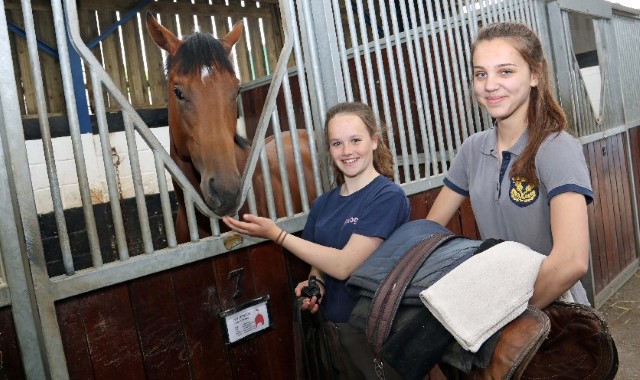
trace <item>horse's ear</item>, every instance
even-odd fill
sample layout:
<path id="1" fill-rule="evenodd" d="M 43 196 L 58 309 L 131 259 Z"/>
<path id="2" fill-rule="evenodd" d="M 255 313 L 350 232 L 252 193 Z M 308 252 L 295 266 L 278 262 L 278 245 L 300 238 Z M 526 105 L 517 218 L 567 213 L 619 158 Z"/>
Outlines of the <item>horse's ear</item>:
<path id="1" fill-rule="evenodd" d="M 243 27 L 243 22 L 238 20 L 233 26 L 230 32 L 221 39 L 228 54 L 230 54 L 232 48 L 239 40 L 241 36 Z"/>
<path id="2" fill-rule="evenodd" d="M 180 46 L 181 42 L 172 32 L 160 24 L 156 19 L 151 13 L 152 12 L 147 12 L 146 22 L 147 28 L 152 38 L 159 47 L 166 51 L 172 56 L 174 56 Z"/>

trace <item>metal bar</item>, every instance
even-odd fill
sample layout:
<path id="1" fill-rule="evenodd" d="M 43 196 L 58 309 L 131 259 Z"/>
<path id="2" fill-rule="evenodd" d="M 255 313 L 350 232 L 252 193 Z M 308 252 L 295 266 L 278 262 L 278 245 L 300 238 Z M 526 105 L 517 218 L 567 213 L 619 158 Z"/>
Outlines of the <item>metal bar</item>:
<path id="1" fill-rule="evenodd" d="M 153 151 L 155 167 L 159 191 L 165 231 L 168 247 L 175 247 L 177 244 L 171 206 L 169 197 L 165 171 L 164 162 L 160 156 L 154 151 Z"/>
<path id="2" fill-rule="evenodd" d="M 283 89 L 286 108 L 286 112 L 292 144 L 296 174 L 298 182 L 299 194 L 302 207 L 305 213 L 309 211 L 309 203 L 306 186 L 304 169 L 302 163 L 301 152 L 297 127 L 295 117 L 295 112 L 293 108 L 293 98 L 292 98 L 288 75 L 283 78 Z M 301 77 L 299 80 L 303 80 Z"/>
<path id="3" fill-rule="evenodd" d="M 266 97 L 266 101 L 261 113 L 253 142 L 249 153 L 248 160 L 243 172 L 241 188 L 242 194 L 239 204 L 243 204 L 245 200 L 250 186 L 252 182 L 251 180 L 257 164 L 257 160 L 263 156 L 262 152 L 264 145 L 265 135 L 269 122 L 269 116 L 275 112 L 277 95 L 280 89 L 284 75 L 287 75 L 287 65 L 293 46 L 291 36 L 291 28 L 289 24 L 287 12 L 283 12 L 283 24 L 285 37 L 282 50 L 272 76 L 272 80 Z M 265 171 L 266 158 L 262 160 L 263 172 Z M 265 178 L 265 182 L 269 177 Z"/>
<path id="4" fill-rule="evenodd" d="M 415 97 L 417 106 L 417 110 L 419 118 L 419 127 L 424 130 L 425 124 L 423 110 L 422 99 L 418 90 L 419 86 L 418 75 L 415 60 L 412 58 L 415 57 L 414 46 L 412 42 L 415 38 L 412 41 L 411 34 L 415 35 L 408 20 L 406 7 L 405 3 L 401 1 L 400 6 L 401 17 L 406 40 L 405 45 L 407 49 L 411 79 L 411 83 Z M 403 87 L 405 110 L 405 116 L 407 119 L 407 129 L 409 136 L 409 143 L 411 152 L 414 176 L 413 180 L 420 179 L 420 166 L 418 160 L 418 153 L 415 134 L 415 127 L 413 124 L 409 91 L 409 85 L 408 80 L 404 79 L 406 83 Z M 398 52 L 401 45 L 397 43 L 396 47 Z M 402 72 L 400 77 L 404 76 L 404 72 Z"/>
<path id="5" fill-rule="evenodd" d="M 335 23 L 338 46 L 339 53 L 343 77 L 345 78 L 344 82 L 346 95 L 346 99 L 349 101 L 353 101 L 353 91 L 350 78 L 351 78 L 347 57 L 347 50 L 344 36 L 345 36 L 342 25 L 342 21 L 339 17 Z M 337 0 L 332 0 L 334 13 L 339 14 L 340 7 Z"/>
<path id="6" fill-rule="evenodd" d="M 360 45 L 358 41 L 358 36 L 356 31 L 354 18 L 352 8 L 347 5 L 346 10 L 350 35 L 352 44 L 351 48 L 353 51 L 353 61 L 355 66 L 356 72 L 356 76 L 360 98 L 359 100 L 364 103 L 368 103 L 368 99 L 367 92 L 364 82 L 364 78 L 362 70 L 362 64 L 360 58 Z"/>
<path id="7" fill-rule="evenodd" d="M 383 29 L 388 66 L 390 73 L 392 92 L 394 103 L 395 115 L 402 115 L 400 100 L 399 87 L 397 79 L 397 75 L 395 59 L 393 52 L 393 46 L 389 28 L 388 22 L 383 22 Z M 404 162 L 409 162 L 408 157 L 408 153 L 403 131 L 404 129 L 404 119 L 400 117 L 396 117 L 396 121 L 402 157 Z M 379 0 L 379 6 L 382 20 L 388 20 L 386 8 L 386 1 L 382 0 Z M 409 165 L 403 165 L 403 173 L 405 179 L 410 179 L 410 170 Z M 397 36 L 394 42 L 398 43 Z"/>
<path id="8" fill-rule="evenodd" d="M 114 32 L 121 26 L 127 22 L 134 17 L 150 3 L 151 3 L 151 0 L 141 0 L 136 6 L 129 11 L 123 16 L 115 23 L 106 28 L 103 33 L 86 44 L 89 49 L 92 49 Z"/>
<path id="9" fill-rule="evenodd" d="M 286 160 L 282 142 L 282 136 L 279 115 L 277 109 L 273 111 L 272 120 L 272 127 L 275 145 L 276 145 L 277 161 L 280 173 L 281 187 L 282 196 L 284 197 L 285 207 L 285 214 L 290 217 L 293 213 L 292 200 L 290 189 L 288 174 L 285 160 Z M 286 74 L 283 78 L 283 86 L 285 81 Z M 270 174 L 268 178 L 272 178 Z M 268 167 L 269 171 L 272 168 Z"/>
<path id="10" fill-rule="evenodd" d="M 371 24 L 372 30 L 376 30 L 380 33 L 373 38 L 373 42 L 376 61 L 377 71 L 381 94 L 388 94 L 387 83 L 387 75 L 384 66 L 380 43 L 380 39 L 384 37 L 384 30 L 377 25 L 377 15 L 371 18 Z M 388 96 L 381 96 L 384 119 L 386 124 L 387 144 L 392 153 L 396 156 L 396 148 L 393 128 L 391 124 L 392 120 Z M 394 178 L 395 182 L 400 183 L 398 160 L 396 159 L 393 164 Z M 375 9 L 375 5 L 374 0 L 368 0 L 368 7 L 371 11 Z"/>
<path id="11" fill-rule="evenodd" d="M 49 46 L 45 43 L 37 40 L 37 48 L 58 61 L 59 57 L 58 52 L 53 48 Z M 8 21 L 8 30 L 21 37 L 25 39 L 27 38 L 25 31 L 14 24 Z"/>
<path id="12" fill-rule="evenodd" d="M 418 2 L 418 10 L 417 15 L 413 2 L 410 2 L 409 14 L 411 15 L 411 22 L 415 27 L 414 39 L 420 86 L 420 91 L 413 91 L 417 94 L 420 119 L 420 131 L 425 158 L 428 157 L 425 163 L 425 177 L 430 177 L 430 172 L 435 173 L 437 170 L 437 162 L 435 144 L 435 137 L 433 133 L 433 126 L 431 110 L 428 99 L 427 80 L 425 74 L 426 71 L 423 62 L 427 62 L 427 66 L 430 67 L 430 51 L 425 51 L 428 57 L 426 59 L 423 57 L 419 34 L 421 34 L 421 38 L 425 40 L 430 37 L 424 31 L 424 8 L 422 2 Z M 423 29 L 419 29 L 420 24 L 418 20 L 421 21 Z M 431 170 L 429 170 L 429 162 L 431 165 Z"/>
<path id="13" fill-rule="evenodd" d="M 104 99 L 100 80 L 92 68 L 91 73 L 91 77 L 93 85 L 93 90 L 94 102 L 96 110 L 96 116 L 98 127 L 102 152 L 102 157 L 106 175 L 106 179 L 112 216 L 117 248 L 120 260 L 125 260 L 129 258 L 128 248 L 126 242 L 126 237 L 120 204 L 118 185 L 116 181 L 116 173 L 111 153 L 112 149 L 109 140 L 109 133 L 105 113 Z"/>
<path id="14" fill-rule="evenodd" d="M 450 139 L 450 133 L 448 130 L 448 113 L 445 106 L 446 102 L 445 97 L 444 80 L 438 80 L 431 83 L 438 83 L 438 92 L 440 95 L 440 101 L 437 100 L 436 91 L 432 91 L 432 104 L 438 104 L 440 107 L 435 107 L 436 121 L 436 127 L 438 135 L 438 146 L 440 153 L 440 163 L 443 170 L 447 167 L 447 161 L 451 161 L 453 158 L 451 149 L 449 156 L 446 156 L 447 151 L 445 148 L 444 141 L 445 135 L 448 142 Z M 436 67 L 436 74 L 439 79 L 443 77 L 441 65 L 440 49 L 438 48 L 437 39 L 437 33 L 435 27 L 435 22 L 434 11 L 431 3 L 427 1 L 427 11 L 430 29 L 430 33 L 433 37 L 435 45 L 434 50 L 434 64 Z M 443 108 L 443 121 L 441 121 L 439 108 Z M 442 31 L 438 29 L 438 33 L 442 33 Z M 424 51 L 429 51 L 427 47 Z"/>
<path id="15" fill-rule="evenodd" d="M 23 8 L 23 15 L 26 31 L 26 35 L 32 76 L 35 88 L 37 110 L 43 146 L 45 160 L 54 210 L 56 224 L 62 255 L 63 264 L 67 275 L 72 275 L 75 273 L 64 212 L 53 149 L 49 124 L 44 86 L 42 80 L 42 75 L 34 24 L 33 16 L 31 12 L 30 3 L 27 8 Z"/>
<path id="16" fill-rule="evenodd" d="M 190 241 L 195 242 L 199 241 L 199 234 L 198 227 L 194 205 L 193 197 L 191 193 L 183 191 L 185 206 L 188 228 L 190 236 Z"/>
<path id="17" fill-rule="evenodd" d="M 400 80 L 400 85 L 402 92 L 402 100 L 399 99 L 404 107 L 404 110 L 396 109 L 397 115 L 405 115 L 405 117 L 398 117 L 398 120 L 403 120 L 403 124 L 402 128 L 399 128 L 399 136 L 401 141 L 401 145 L 406 149 L 407 142 L 404 125 L 406 122 L 406 128 L 412 131 L 412 125 L 406 120 L 411 114 L 407 80 L 405 71 L 402 68 L 399 72 Z M 400 41 L 400 34 L 398 24 L 398 18 L 394 8 L 390 7 L 390 14 L 393 33 L 395 37 L 395 51 L 398 62 L 398 67 L 403 68 L 405 67 L 404 56 L 402 49 L 402 45 Z M 415 147 L 412 148 L 413 177 L 417 178 L 419 174 L 417 158 L 415 155 Z M 405 177 L 405 181 L 411 181 L 411 176 Z M 403 159 L 405 155 L 403 151 Z"/>
<path id="18" fill-rule="evenodd" d="M 310 151 L 312 164 L 312 170 L 315 184 L 316 194 L 323 194 L 323 189 L 319 159 L 323 159 L 322 163 L 326 162 L 325 157 L 326 153 L 318 153 L 318 149 L 316 149 L 316 136 L 320 146 L 324 147 L 324 139 L 323 130 L 320 126 L 318 134 L 314 131 L 313 122 L 308 89 L 305 75 L 301 75 L 304 73 L 304 61 L 302 55 L 300 44 L 300 37 L 297 28 L 292 28 L 292 34 L 291 34 L 293 49 L 296 65 L 298 72 L 298 82 L 302 103 L 302 108 Z M 289 17 L 292 21 L 294 17 L 291 7 L 286 7 L 285 10 L 291 12 Z M 321 152 L 325 152 L 325 149 L 320 149 Z"/>
<path id="19" fill-rule="evenodd" d="M 0 89 L 0 164 L 0 214 L 2 218 L 0 225 L 0 251 L 4 269 L 3 274 L 14 296 L 11 301 L 11 311 L 26 378 L 35 379 L 45 378 L 48 371 L 42 330 L 40 326 L 39 311 L 35 306 L 38 293 L 43 287 L 34 290 L 34 280 L 29 272 L 30 266 L 28 258 L 39 245 L 41 254 L 42 250 L 39 234 L 33 194 L 29 191 L 17 191 L 17 187 L 26 182 L 30 185 L 29 173 L 16 84 L 4 6 L 0 8 Z M 30 220 L 35 223 L 35 237 L 29 239 L 30 230 L 24 231 L 20 213 L 31 211 Z M 37 256 L 35 265 L 40 271 L 39 279 L 46 279 L 46 268 L 41 255 Z M 3 288 L 3 304 L 7 303 L 9 296 L 9 289 Z M 20 202 L 29 202 L 33 206 L 22 210 L 18 207 Z M 13 180 L 14 170 L 19 172 L 18 184 Z M 24 240 L 37 244 L 35 248 L 24 244 Z M 23 11 L 30 13 L 29 3 Z M 12 142 L 21 145 L 12 148 Z M 15 169 L 11 166 L 15 160 Z"/>
<path id="20" fill-rule="evenodd" d="M 369 42 L 366 24 L 371 22 L 366 15 L 363 8 L 362 0 L 356 0 L 362 45 L 362 49 L 365 60 L 365 67 L 367 75 L 367 80 L 369 88 L 370 99 L 369 104 L 373 110 L 376 110 L 375 115 L 378 120 L 379 118 L 378 111 L 378 103 L 376 93 L 376 82 L 373 73 L 370 48 L 368 50 Z M 374 39 L 376 33 L 372 33 Z"/>
<path id="21" fill-rule="evenodd" d="M 138 154 L 135 131 L 130 118 L 126 114 L 122 114 L 125 128 L 125 134 L 127 142 L 129 160 L 132 174 L 132 178 L 136 202 L 136 206 L 138 214 L 138 218 L 140 223 L 141 235 L 144 247 L 145 253 L 150 254 L 154 252 L 153 241 L 149 225 L 149 220 L 146 203 Z"/>
<path id="22" fill-rule="evenodd" d="M 124 283 L 139 278 L 187 264 L 225 254 L 229 252 L 224 245 L 224 238 L 220 239 L 204 239 L 175 247 L 158 250 L 152 256 L 146 255 L 133 256 L 126 262 L 116 261 L 107 264 L 99 270 L 91 269 L 81 271 L 74 276 L 61 276 L 52 278 L 51 293 L 58 300 L 69 298 L 88 292 L 117 284 Z M 306 220 L 307 215 L 300 215 L 278 222 L 278 225 L 288 231 L 301 230 Z M 240 249 L 265 240 L 244 235 L 242 244 L 234 249 Z M 223 237 L 229 236 L 235 232 L 226 232 Z"/>
<path id="23" fill-rule="evenodd" d="M 274 220 L 277 218 L 276 206 L 274 201 L 273 186 L 271 181 L 271 177 L 269 173 L 268 157 L 264 148 L 260 150 L 259 156 L 261 165 L 261 169 L 267 206 L 268 217 Z M 275 110 L 272 116 L 275 114 Z"/>
<path id="24" fill-rule="evenodd" d="M 460 102 L 460 96 L 456 97 L 456 94 L 461 94 L 460 87 L 460 81 L 456 74 L 453 79 L 451 73 L 457 74 L 454 70 L 445 70 L 448 85 L 449 107 L 445 107 L 445 109 L 451 108 L 453 115 L 452 115 L 454 138 L 453 142 L 456 144 L 450 144 L 449 148 L 453 155 L 454 154 L 453 150 L 461 145 L 460 130 L 461 127 L 458 119 L 455 115 L 459 115 L 464 111 Z M 453 35 L 455 32 L 453 20 L 450 16 L 448 10 L 450 6 L 449 0 L 444 0 L 443 7 L 444 24 L 447 26 L 443 26 L 443 20 L 440 21 L 442 31 L 441 35 L 444 39 L 444 33 L 446 32 L 448 42 L 448 46 L 454 46 Z M 444 66 L 453 67 L 454 68 L 459 67 L 455 54 L 445 54 Z M 457 106 L 458 108 L 456 113 L 455 111 L 456 99 L 458 101 Z M 451 52 L 451 49 L 444 49 L 442 50 Z M 450 57 L 452 62 L 450 66 Z M 454 87 L 456 91 L 454 92 Z"/>

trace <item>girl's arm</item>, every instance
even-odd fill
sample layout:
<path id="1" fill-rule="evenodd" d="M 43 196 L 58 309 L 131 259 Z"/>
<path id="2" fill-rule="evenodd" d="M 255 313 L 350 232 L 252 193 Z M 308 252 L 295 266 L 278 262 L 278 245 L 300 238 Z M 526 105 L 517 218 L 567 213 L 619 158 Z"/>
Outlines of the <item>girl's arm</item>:
<path id="1" fill-rule="evenodd" d="M 249 214 L 245 214 L 242 221 L 226 217 L 222 219 L 230 228 L 237 232 L 268 239 L 275 241 L 304 261 L 321 271 L 339 280 L 346 280 L 384 240 L 380 238 L 353 234 L 343 249 L 336 249 L 311 242 L 285 232 L 270 219 Z"/>
<path id="2" fill-rule="evenodd" d="M 452 190 L 445 185 L 441 189 L 433 205 L 429 211 L 426 219 L 436 222 L 443 226 L 446 226 L 462 204 L 465 198 L 466 197 Z"/>
<path id="3" fill-rule="evenodd" d="M 551 229 L 553 240 L 553 247 L 549 255 L 543 262 L 536 280 L 533 295 L 529 303 L 539 308 L 544 308 L 557 299 L 570 288 L 587 272 L 589 259 L 589 234 L 587 206 L 583 195 L 573 192 L 566 192 L 552 198 L 550 204 L 550 213 Z"/>

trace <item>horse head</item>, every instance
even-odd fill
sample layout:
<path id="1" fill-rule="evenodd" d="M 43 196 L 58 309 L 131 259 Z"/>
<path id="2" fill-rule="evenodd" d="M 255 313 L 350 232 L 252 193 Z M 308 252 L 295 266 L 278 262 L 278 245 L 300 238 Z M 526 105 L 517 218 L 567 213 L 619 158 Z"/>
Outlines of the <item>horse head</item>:
<path id="1" fill-rule="evenodd" d="M 168 78 L 169 100 L 168 108 L 171 145 L 171 156 L 185 173 L 195 187 L 199 189 L 206 204 L 218 215 L 228 215 L 236 212 L 241 190 L 242 163 L 238 163 L 237 150 L 242 149 L 243 139 L 236 134 L 237 112 L 237 97 L 239 93 L 240 83 L 234 72 L 233 66 L 229 58 L 230 51 L 240 38 L 242 31 L 242 22 L 236 23 L 228 34 L 220 40 L 208 33 L 197 32 L 181 40 L 148 13 L 147 18 L 147 27 L 155 43 L 168 53 L 166 68 Z"/>

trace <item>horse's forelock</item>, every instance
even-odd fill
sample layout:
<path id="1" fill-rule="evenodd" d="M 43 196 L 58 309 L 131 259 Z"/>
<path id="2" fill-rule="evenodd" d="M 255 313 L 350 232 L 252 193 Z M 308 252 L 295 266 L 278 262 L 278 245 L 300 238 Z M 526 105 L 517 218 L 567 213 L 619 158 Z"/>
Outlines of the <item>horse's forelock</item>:
<path id="1" fill-rule="evenodd" d="M 213 67 L 224 70 L 235 75 L 233 66 L 222 43 L 210 34 L 201 32 L 197 32 L 184 39 L 175 56 L 167 58 L 166 66 L 167 72 L 170 72 L 171 66 L 174 65 L 178 68 L 178 72 L 183 75 L 200 75 L 201 71 L 203 67 Z"/>

